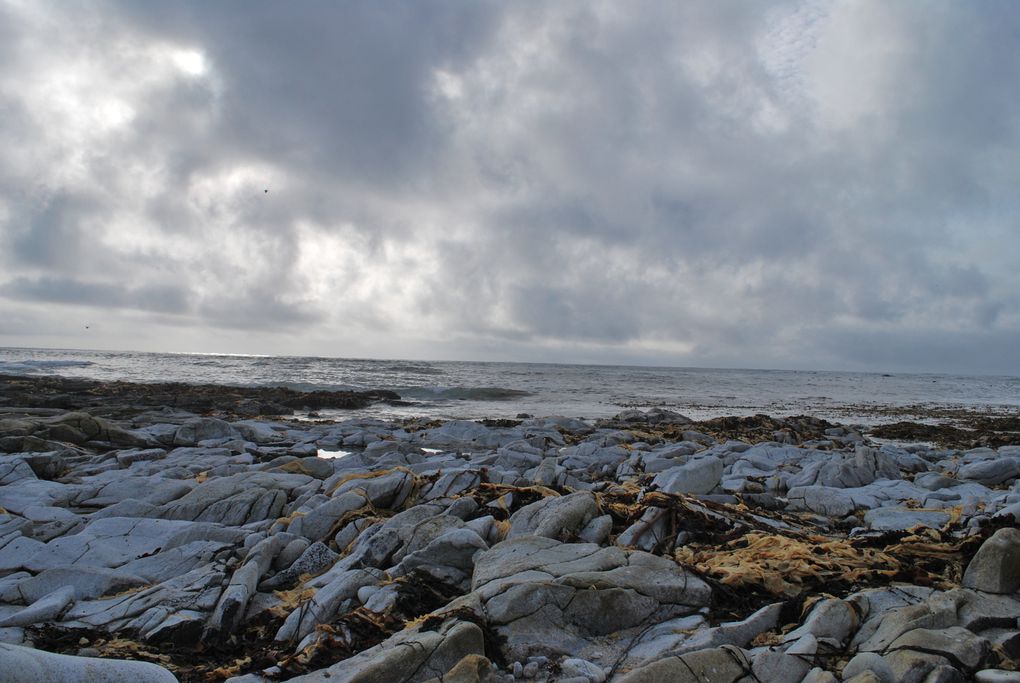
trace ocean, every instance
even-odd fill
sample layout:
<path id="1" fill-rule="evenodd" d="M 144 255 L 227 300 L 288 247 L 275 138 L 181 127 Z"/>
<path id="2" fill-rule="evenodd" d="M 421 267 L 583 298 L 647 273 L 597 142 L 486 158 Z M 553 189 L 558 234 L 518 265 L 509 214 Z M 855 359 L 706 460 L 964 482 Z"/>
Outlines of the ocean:
<path id="1" fill-rule="evenodd" d="M 595 418 L 611 416 L 629 408 L 667 407 L 695 419 L 763 413 L 778 416 L 808 414 L 843 423 L 866 425 L 903 419 L 930 420 L 932 409 L 961 409 L 992 414 L 1020 412 L 1020 378 L 1005 376 L 839 372 L 487 362 L 413 361 L 302 357 L 10 348 L 0 348 L 0 374 L 51 375 L 140 382 L 215 383 L 233 385 L 280 385 L 303 390 L 386 389 L 395 391 L 411 404 L 406 406 L 377 405 L 361 411 L 336 413 L 336 417 L 357 415 L 387 419 L 420 416 L 449 419 L 513 418 L 521 414 Z"/>

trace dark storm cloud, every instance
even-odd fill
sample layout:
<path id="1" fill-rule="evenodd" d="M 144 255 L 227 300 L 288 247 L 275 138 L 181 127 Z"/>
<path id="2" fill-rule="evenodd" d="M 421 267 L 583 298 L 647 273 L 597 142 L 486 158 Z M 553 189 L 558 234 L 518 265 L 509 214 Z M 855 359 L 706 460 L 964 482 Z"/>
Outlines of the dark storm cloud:
<path id="1" fill-rule="evenodd" d="M 0 135 L 19 142 L 0 157 L 0 312 L 31 302 L 128 311 L 122 325 L 158 325 L 160 340 L 212 328 L 241 330 L 254 351 L 378 355 L 517 358 L 772 366 L 979 368 L 1020 372 L 1008 343 L 1020 344 L 1019 276 L 1010 255 L 1018 251 L 1020 162 L 1009 152 L 1020 144 L 1020 92 L 1012 85 L 1020 64 L 1020 11 L 1011 2 L 961 3 L 806 2 L 459 3 L 438 0 L 412 3 L 176 3 L 0 4 Z M 259 331 L 302 331 L 308 346 L 282 348 Z M 981 345 L 997 352 L 978 364 L 966 360 Z"/>

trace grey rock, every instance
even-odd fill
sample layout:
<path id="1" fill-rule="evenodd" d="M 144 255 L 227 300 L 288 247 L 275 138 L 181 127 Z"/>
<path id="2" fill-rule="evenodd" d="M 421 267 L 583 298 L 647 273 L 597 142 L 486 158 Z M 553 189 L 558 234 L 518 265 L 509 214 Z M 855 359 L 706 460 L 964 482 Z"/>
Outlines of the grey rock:
<path id="1" fill-rule="evenodd" d="M 600 548 L 591 544 L 562 544 L 544 537 L 522 536 L 499 543 L 476 557 L 470 598 L 478 602 L 487 619 L 506 640 L 506 656 L 519 659 L 535 654 L 555 654 L 576 656 L 596 639 L 607 634 L 692 613 L 707 603 L 710 597 L 710 587 L 668 559 L 637 551 L 626 552 L 618 548 Z"/>
<path id="2" fill-rule="evenodd" d="M 883 683 L 882 679 L 874 672 L 870 670 L 865 670 L 851 677 L 843 679 L 843 683 Z"/>
<path id="3" fill-rule="evenodd" d="M 664 492 L 672 493 L 706 494 L 720 484 L 724 466 L 722 460 L 714 456 L 707 456 L 693 459 L 682 465 L 668 469 L 656 475 L 652 483 Z"/>
<path id="4" fill-rule="evenodd" d="M 381 580 L 381 573 L 374 570 L 353 569 L 341 573 L 320 589 L 307 601 L 303 603 L 289 615 L 274 637 L 278 641 L 296 641 L 302 639 L 314 630 L 317 625 L 327 623 L 335 617 L 338 609 L 343 602 L 356 598 L 358 590 L 364 586 L 374 584 Z"/>
<path id="5" fill-rule="evenodd" d="M 213 561 L 220 551 L 229 548 L 229 544 L 213 541 L 194 541 L 181 546 L 163 549 L 153 554 L 137 558 L 118 567 L 119 571 L 137 575 L 152 583 L 157 583 L 186 573 L 194 569 L 202 567 Z"/>
<path id="6" fill-rule="evenodd" d="M 867 511 L 864 517 L 865 522 L 872 530 L 907 530 L 917 526 L 935 528 L 940 528 L 950 521 L 950 515 L 944 512 L 893 507 L 882 507 Z"/>
<path id="7" fill-rule="evenodd" d="M 957 472 L 957 478 L 975 481 L 987 486 L 992 486 L 1016 478 L 1020 473 L 1020 459 L 1007 457 L 970 463 L 961 466 Z"/>
<path id="8" fill-rule="evenodd" d="M 829 641 L 839 646 L 846 642 L 851 634 L 855 632 L 859 624 L 857 613 L 850 603 L 843 600 L 831 598 L 821 600 L 814 606 L 802 625 L 786 634 L 783 638 L 783 642 L 793 642 L 804 636 L 809 634 L 820 640 Z"/>
<path id="9" fill-rule="evenodd" d="M 213 635 L 223 634 L 227 635 L 233 634 L 240 624 L 245 614 L 250 598 L 255 592 L 260 573 L 258 563 L 254 562 L 247 562 L 235 571 L 223 592 L 206 625 L 206 633 Z"/>
<path id="10" fill-rule="evenodd" d="M 748 683 L 753 680 L 748 674 L 751 670 L 751 663 L 743 650 L 732 646 L 723 646 L 689 653 L 678 657 L 668 657 L 635 669 L 619 678 L 619 683 L 704 683 L 708 681 L 725 681 L 729 683 Z"/>
<path id="11" fill-rule="evenodd" d="M 147 581 L 139 576 L 118 570 L 92 567 L 58 567 L 45 570 L 34 576 L 18 583 L 16 588 L 17 598 L 26 603 L 30 604 L 63 587 L 68 586 L 73 587 L 75 599 L 80 600 L 91 599 L 145 585 Z"/>
<path id="12" fill-rule="evenodd" d="M 971 672 L 977 670 L 986 660 L 990 651 L 990 644 L 986 639 L 976 635 L 964 628 L 954 626 L 943 629 L 916 629 L 905 633 L 896 639 L 889 647 L 889 651 L 908 650 L 916 650 L 922 652 L 939 652 L 952 662 Z"/>
<path id="13" fill-rule="evenodd" d="M 431 679 L 447 680 L 446 674 L 468 655 L 485 655 L 482 630 L 473 623 L 450 621 L 434 631 L 401 631 L 378 645 L 325 669 L 291 679 L 294 683 L 379 683 L 383 682 L 422 683 Z"/>
<path id="14" fill-rule="evenodd" d="M 853 513 L 855 509 L 876 507 L 879 500 L 865 489 L 845 489 L 812 485 L 812 486 L 791 487 L 787 494 L 789 509 L 794 510 L 806 510 L 834 518 L 841 518 Z"/>
<path id="15" fill-rule="evenodd" d="M 1020 528 L 1001 528 L 983 543 L 967 567 L 963 580 L 963 586 L 977 590 L 993 593 L 1013 593 L 1020 589 Z"/>
<path id="16" fill-rule="evenodd" d="M 670 517 L 668 509 L 650 506 L 642 514 L 641 518 L 621 533 L 616 540 L 617 544 L 624 547 L 632 547 L 649 552 L 666 539 L 670 531 L 669 523 Z"/>
<path id="17" fill-rule="evenodd" d="M 761 608 L 744 619 L 739 621 L 723 623 L 716 627 L 701 629 L 666 652 L 674 656 L 709 648 L 716 648 L 724 646 L 746 647 L 756 636 L 776 628 L 782 608 L 782 603 L 774 603 Z"/>
<path id="18" fill-rule="evenodd" d="M 865 671 L 871 671 L 883 683 L 896 683 L 896 676 L 888 662 L 879 654 L 871 652 L 862 652 L 855 655 L 844 668 L 842 674 L 844 680 L 851 679 Z"/>
<path id="19" fill-rule="evenodd" d="M 946 665 L 940 665 L 932 669 L 924 679 L 924 683 L 965 683 L 968 679 L 964 674 L 952 666 Z"/>
<path id="20" fill-rule="evenodd" d="M 589 492 L 577 492 L 561 497 L 548 497 L 523 507 L 510 517 L 511 527 L 507 535 L 508 539 L 525 535 L 535 535 L 564 541 L 573 540 L 599 513 L 594 495 Z"/>
<path id="21" fill-rule="evenodd" d="M 196 487 L 184 496 L 167 504 L 161 511 L 161 518 L 170 519 L 214 522 L 230 526 L 239 526 L 280 517 L 289 493 L 316 480 L 304 475 L 262 472 L 244 472 L 208 480 Z"/>
<path id="22" fill-rule="evenodd" d="M 589 543 L 601 544 L 607 540 L 612 530 L 613 521 L 611 515 L 602 515 L 590 520 L 586 526 L 579 531 L 577 540 L 582 542 Z"/>
<path id="23" fill-rule="evenodd" d="M 914 484 L 923 488 L 933 491 L 954 487 L 961 482 L 957 479 L 946 476 L 938 472 L 925 472 L 915 476 L 913 480 Z"/>
<path id="24" fill-rule="evenodd" d="M 291 533 L 301 535 L 313 541 L 319 541 L 327 538 L 342 519 L 347 515 L 368 505 L 369 501 L 361 491 L 347 491 L 332 498 L 326 503 L 319 505 L 302 516 L 297 517 L 288 528 Z"/>
<path id="25" fill-rule="evenodd" d="M 112 421 L 90 415 L 86 413 L 71 412 L 57 418 L 51 423 L 70 426 L 84 435 L 87 441 L 103 441 L 119 446 L 128 446 L 133 447 L 149 445 L 148 441 L 143 437 L 124 429 Z"/>
<path id="26" fill-rule="evenodd" d="M 61 615 L 72 605 L 75 599 L 75 590 L 73 586 L 64 586 L 37 600 L 29 606 L 10 616 L 0 619 L 0 627 L 24 626 L 58 620 Z"/>
<path id="27" fill-rule="evenodd" d="M 213 418 L 195 418 L 187 421 L 178 428 L 174 436 L 173 444 L 179 446 L 194 446 L 203 441 L 214 439 L 230 439 L 240 435 L 228 422 Z"/>
<path id="28" fill-rule="evenodd" d="M 355 476 L 342 480 L 331 489 L 329 479 L 325 484 L 329 493 L 334 497 L 338 497 L 349 491 L 357 491 L 361 493 L 377 508 L 395 509 L 403 505 L 410 495 L 415 486 L 415 476 L 409 472 L 401 470 L 393 470 L 375 473 L 371 476 Z"/>
<path id="29" fill-rule="evenodd" d="M 879 625 L 869 634 L 863 627 L 852 642 L 858 645 L 858 652 L 885 652 L 896 639 L 905 633 L 918 628 L 929 629 L 941 629 L 957 625 L 959 608 L 965 601 L 965 596 L 959 593 L 934 594 L 924 602 L 890 610 L 876 616 Z"/>
<path id="30" fill-rule="evenodd" d="M 753 661 L 752 671 L 757 680 L 764 681 L 801 681 L 813 665 L 814 656 L 800 656 L 793 654 L 789 654 L 778 648 L 768 648 L 754 656 Z"/>
<path id="31" fill-rule="evenodd" d="M 273 560 L 272 564 L 275 569 L 282 570 L 291 566 L 302 554 L 310 546 L 310 541 L 305 538 L 295 538 L 284 546 Z"/>
<path id="32" fill-rule="evenodd" d="M 819 667 L 815 667 L 807 673 L 800 683 L 839 683 L 839 681 L 834 674 Z"/>
<path id="33" fill-rule="evenodd" d="M 1020 672 L 997 669 L 985 669 L 975 673 L 974 678 L 975 683 L 1020 683 Z"/>
<path id="34" fill-rule="evenodd" d="M 278 590 L 291 587 L 303 574 L 318 575 L 327 570 L 335 563 L 340 556 L 322 542 L 316 542 L 307 547 L 301 557 L 285 570 L 264 581 L 259 585 L 259 589 L 264 591 L 271 590 Z"/>
<path id="35" fill-rule="evenodd" d="M 146 462 L 163 459 L 167 456 L 167 451 L 162 448 L 151 448 L 149 449 L 131 449 L 118 451 L 116 455 L 117 462 L 123 467 L 127 467 L 136 462 Z"/>
<path id="36" fill-rule="evenodd" d="M 5 683 L 39 683 L 43 681 L 59 681 L 63 683 L 177 683 L 177 678 L 167 670 L 154 664 L 143 662 L 79 657 L 55 654 L 21 646 L 0 643 L 0 663 L 3 669 L 3 675 Z"/>
<path id="37" fill-rule="evenodd" d="M 906 649 L 891 652 L 884 657 L 889 664 L 896 678 L 897 683 L 922 683 L 929 674 L 938 667 L 949 666 L 950 663 L 948 659 L 937 654 Z"/>
<path id="38" fill-rule="evenodd" d="M 424 571 L 437 578 L 454 585 L 461 585 L 465 590 L 468 586 L 475 554 L 488 549 L 487 543 L 472 530 L 465 528 L 451 530 L 432 541 L 426 547 L 405 556 L 394 573 L 404 575 L 416 569 Z"/>
<path id="39" fill-rule="evenodd" d="M 592 683 L 604 683 L 606 676 L 602 668 L 595 664 L 586 660 L 577 658 L 566 658 L 560 664 L 561 673 L 565 676 L 572 677 L 579 677 Z"/>
<path id="40" fill-rule="evenodd" d="M 73 566 L 117 568 L 141 556 L 152 554 L 159 550 L 174 533 L 186 527 L 190 522 L 165 520 L 121 518 L 112 517 L 94 521 L 87 525 L 80 533 L 51 541 L 24 562 L 25 567 L 34 572 L 40 572 L 46 569 Z"/>

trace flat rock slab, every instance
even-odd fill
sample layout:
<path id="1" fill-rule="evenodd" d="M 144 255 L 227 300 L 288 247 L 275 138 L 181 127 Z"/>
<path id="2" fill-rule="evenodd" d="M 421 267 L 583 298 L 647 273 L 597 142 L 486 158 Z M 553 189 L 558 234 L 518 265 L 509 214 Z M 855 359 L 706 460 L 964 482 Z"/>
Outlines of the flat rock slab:
<path id="1" fill-rule="evenodd" d="M 112 517 L 94 521 L 77 534 L 56 539 L 48 543 L 23 562 L 23 566 L 30 571 L 37 572 L 52 568 L 76 566 L 116 568 L 143 556 L 158 552 L 174 534 L 186 528 L 191 522 L 170 520 Z"/>

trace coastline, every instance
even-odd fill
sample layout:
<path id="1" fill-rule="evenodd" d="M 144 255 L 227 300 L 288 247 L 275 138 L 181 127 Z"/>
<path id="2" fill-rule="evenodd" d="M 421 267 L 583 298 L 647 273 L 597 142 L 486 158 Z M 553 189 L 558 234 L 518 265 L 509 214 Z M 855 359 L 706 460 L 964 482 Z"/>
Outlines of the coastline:
<path id="1" fill-rule="evenodd" d="M 48 667 L 102 666 L 114 676 L 126 659 L 153 664 L 135 680 L 159 680 L 167 670 L 180 680 L 429 680 L 687 680 L 688 672 L 716 668 L 727 681 L 751 672 L 760 680 L 827 680 L 865 670 L 972 676 L 986 669 L 1015 669 L 1020 651 L 1020 545 L 1015 521 L 1020 513 L 1020 439 L 1016 416 L 938 415 L 954 424 L 854 428 L 811 417 L 721 417 L 695 422 L 667 409 L 629 410 L 599 421 L 547 416 L 479 421 L 316 419 L 317 408 L 343 410 L 401 398 L 389 392 L 315 392 L 206 385 L 148 385 L 5 375 L 0 378 L 0 638 L 4 656 Z M 48 659 L 43 651 L 101 660 Z M 898 436 L 929 443 L 880 443 Z"/>

